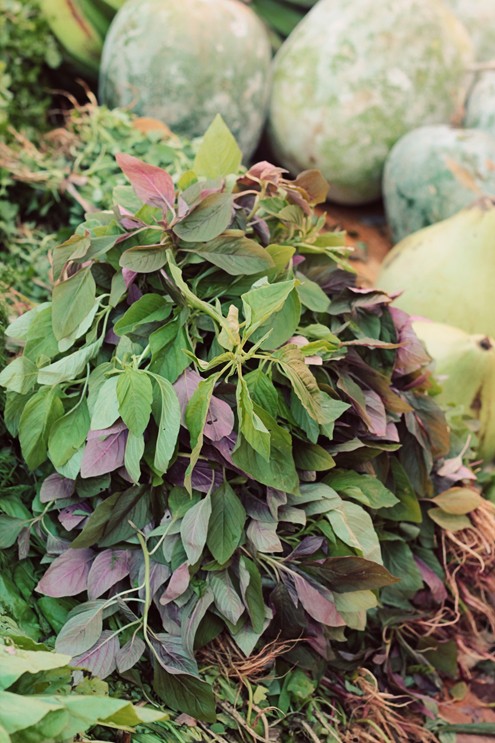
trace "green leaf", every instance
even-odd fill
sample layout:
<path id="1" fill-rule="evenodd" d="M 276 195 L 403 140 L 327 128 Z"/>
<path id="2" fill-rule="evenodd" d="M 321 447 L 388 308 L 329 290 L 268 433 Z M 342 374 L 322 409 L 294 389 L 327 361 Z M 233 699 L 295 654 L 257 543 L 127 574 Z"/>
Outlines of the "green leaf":
<path id="1" fill-rule="evenodd" d="M 243 378 L 246 383 L 252 399 L 255 403 L 267 412 L 272 418 L 277 419 L 279 412 L 278 393 L 269 376 L 263 369 L 259 368 L 247 373 Z"/>
<path id="2" fill-rule="evenodd" d="M 342 501 L 339 506 L 325 514 L 337 537 L 346 544 L 362 552 L 363 557 L 380 564 L 382 563 L 380 544 L 370 516 L 362 507 L 354 503 Z"/>
<path id="3" fill-rule="evenodd" d="M 270 284 L 266 283 L 252 289 L 241 296 L 243 307 L 244 316 L 246 321 L 246 327 L 248 331 L 252 332 L 264 323 L 276 312 L 282 309 L 289 295 L 294 288 L 295 284 L 295 280 L 291 280 Z"/>
<path id="4" fill-rule="evenodd" d="M 172 307 L 170 302 L 168 302 L 160 295 L 150 293 L 144 295 L 131 305 L 120 319 L 115 324 L 113 329 L 116 334 L 120 336 L 132 333 L 141 325 L 146 323 L 160 322 L 168 318 L 171 312 Z"/>
<path id="5" fill-rule="evenodd" d="M 102 344 L 102 340 L 97 340 L 89 345 L 47 366 L 39 370 L 37 380 L 39 385 L 55 385 L 65 381 L 73 380 L 83 373 L 89 361 L 95 357 L 99 350 Z"/>
<path id="6" fill-rule="evenodd" d="M 42 671 L 48 671 L 68 664 L 71 656 L 39 650 L 33 651 L 16 648 L 8 648 L 3 645 L 0 648 L 0 690 L 7 689 L 18 679 L 25 673 L 32 674 L 36 674 Z"/>
<path id="7" fill-rule="evenodd" d="M 215 178 L 237 173 L 242 160 L 242 153 L 234 137 L 221 116 L 217 114 L 204 135 L 194 161 L 193 169 L 196 174 L 208 178 Z"/>
<path id="8" fill-rule="evenodd" d="M 96 285 L 89 267 L 79 271 L 70 278 L 56 285 L 53 290 L 52 317 L 53 332 L 58 341 L 72 334 L 92 309 L 95 303 Z"/>
<path id="9" fill-rule="evenodd" d="M 382 600 L 393 605 L 397 605 L 397 597 L 410 597 L 423 587 L 423 579 L 414 559 L 414 556 L 410 547 L 402 539 L 398 539 L 391 541 L 382 541 L 383 562 L 388 571 L 400 579 L 396 585 L 384 588 L 382 595 Z"/>
<path id="10" fill-rule="evenodd" d="M 423 518 L 421 507 L 419 503 L 418 498 L 405 469 L 397 459 L 392 458 L 390 462 L 394 485 L 394 495 L 398 498 L 399 502 L 382 513 L 385 518 L 395 521 L 409 521 L 415 523 L 421 523 Z"/>
<path id="11" fill-rule="evenodd" d="M 184 485 L 191 494 L 192 488 L 191 480 L 193 471 L 199 457 L 203 443 L 203 434 L 209 408 L 215 384 L 220 377 L 220 373 L 216 373 L 201 381 L 188 402 L 185 413 L 185 422 L 190 434 L 190 444 L 192 450 L 189 463 L 185 474 Z"/>
<path id="12" fill-rule="evenodd" d="M 453 514 L 446 511 L 441 508 L 433 508 L 428 510 L 429 517 L 438 525 L 444 529 L 453 532 L 455 532 L 472 527 L 472 521 L 465 515 Z"/>
<path id="13" fill-rule="evenodd" d="M 294 288 L 289 294 L 282 308 L 256 330 L 249 339 L 254 343 L 260 341 L 265 334 L 270 331 L 269 336 L 261 343 L 260 348 L 264 350 L 273 350 L 286 343 L 295 333 L 300 322 L 301 312 L 301 304 L 296 290 Z"/>
<path id="14" fill-rule="evenodd" d="M 170 674 L 154 660 L 154 669 L 153 688 L 160 698 L 171 708 L 181 713 L 189 714 L 196 719 L 211 723 L 216 720 L 215 705 L 215 699 L 211 687 L 205 682 L 195 677 L 183 674 Z"/>
<path id="15" fill-rule="evenodd" d="M 149 370 L 166 379 L 173 384 L 183 372 L 191 363 L 191 359 L 185 351 L 192 352 L 192 347 L 188 336 L 185 322 L 177 319 L 151 334 L 149 338 L 150 347 L 152 351 L 152 362 Z"/>
<path id="16" fill-rule="evenodd" d="M 120 266 L 138 273 L 151 273 L 160 269 L 167 263 L 167 251 L 170 246 L 159 244 L 153 245 L 135 246 L 130 248 L 123 252 L 120 258 Z"/>
<path id="17" fill-rule="evenodd" d="M 26 704 L 26 697 L 6 691 L 0 691 L 0 718 L 2 727 L 6 730 L 8 734 L 14 734 L 19 731 L 23 731 L 28 728 L 34 725 L 39 724 L 41 720 L 51 712 L 64 709 L 61 705 L 51 702 L 46 698 L 37 699 L 34 695 L 30 697 L 29 704 Z M 10 742 L 12 738 L 6 738 Z"/>
<path id="18" fill-rule="evenodd" d="M 151 414 L 153 395 L 152 385 L 148 374 L 144 371 L 126 368 L 122 374 L 118 376 L 117 387 L 117 396 L 119 403 L 119 408 L 120 414 L 124 422 L 130 431 L 137 436 L 143 434 L 148 424 Z"/>
<path id="19" fill-rule="evenodd" d="M 36 363 L 41 356 L 50 359 L 58 354 L 59 350 L 57 341 L 53 333 L 52 320 L 52 307 L 49 305 L 36 315 L 29 326 L 26 343 L 23 355 Z"/>
<path id="20" fill-rule="evenodd" d="M 23 355 L 15 359 L 3 369 L 0 375 L 0 386 L 4 387 L 8 390 L 20 394 L 26 394 L 30 392 L 35 384 L 38 373 L 38 370 L 35 364 Z"/>
<path id="21" fill-rule="evenodd" d="M 331 455 L 320 445 L 297 442 L 294 448 L 294 457 L 297 468 L 301 470 L 321 472 L 329 470 L 335 466 L 335 461 Z"/>
<path id="22" fill-rule="evenodd" d="M 228 483 L 224 482 L 219 488 L 211 493 L 211 515 L 208 528 L 207 543 L 208 548 L 217 562 L 222 565 L 228 561 L 241 542 L 246 516 L 244 508 L 238 496 Z"/>
<path id="23" fill-rule="evenodd" d="M 0 514 L 0 549 L 7 549 L 15 544 L 20 533 L 26 525 L 26 520 L 4 514 Z"/>
<path id="24" fill-rule="evenodd" d="M 479 507 L 483 503 L 483 499 L 479 492 L 470 487 L 453 487 L 441 493 L 432 499 L 435 504 L 447 513 L 455 515 L 464 515 L 469 513 Z"/>
<path id="25" fill-rule="evenodd" d="M 47 453 L 48 438 L 51 427 L 65 413 L 57 388 L 51 388 L 43 387 L 26 403 L 19 421 L 19 438 L 24 459 L 31 470 L 35 469 L 45 461 Z"/>
<path id="26" fill-rule="evenodd" d="M 103 608 L 105 604 L 105 600 L 91 601 L 78 607 L 77 613 L 73 614 L 69 618 L 56 639 L 55 648 L 58 653 L 66 653 L 72 657 L 83 653 L 91 648 L 97 641 L 101 635 L 103 624 Z"/>
<path id="27" fill-rule="evenodd" d="M 126 444 L 125 452 L 124 465 L 133 483 L 138 483 L 141 475 L 140 463 L 144 455 L 145 443 L 143 434 L 136 435 L 129 431 Z"/>
<path id="28" fill-rule="evenodd" d="M 125 491 L 114 493 L 98 504 L 93 512 L 89 517 L 83 529 L 71 543 L 72 548 L 90 547 L 97 543 L 101 547 L 109 547 L 134 535 L 136 530 L 144 527 L 149 521 L 151 517 L 150 502 L 150 489 L 142 486 L 133 486 Z"/>
<path id="29" fill-rule="evenodd" d="M 157 375 L 153 375 L 153 380 L 158 393 L 158 398 L 153 408 L 153 412 L 158 428 L 158 433 L 155 446 L 154 463 L 155 470 L 160 473 L 166 473 L 172 456 L 174 452 L 180 427 L 181 414 L 178 399 L 172 384 L 166 379 Z"/>
<path id="30" fill-rule="evenodd" d="M 373 509 L 386 508 L 393 506 L 399 502 L 398 498 L 376 477 L 347 470 L 336 470 L 325 477 L 324 482 L 334 488 L 337 492 Z"/>
<path id="31" fill-rule="evenodd" d="M 117 374 L 106 379 L 99 388 L 93 408 L 91 420 L 91 430 L 99 430 L 111 427 L 117 420 L 120 416 L 119 403 L 117 395 L 117 385 L 119 377 Z"/>
<path id="32" fill-rule="evenodd" d="M 308 414 L 318 423 L 323 424 L 328 423 L 328 418 L 323 395 L 314 376 L 305 363 L 299 348 L 292 343 L 281 348 L 275 352 L 274 357 L 277 361 L 280 369 L 289 380 L 295 393 Z"/>
<path id="33" fill-rule="evenodd" d="M 383 566 L 363 558 L 354 556 L 344 556 L 342 557 L 331 557 L 319 562 L 306 561 L 301 563 L 301 569 L 316 578 L 333 591 L 342 593 L 365 590 L 375 590 L 398 582 L 399 578 L 395 577 Z"/>
<path id="34" fill-rule="evenodd" d="M 48 453 L 51 460 L 55 467 L 60 467 L 67 463 L 72 456 L 77 452 L 84 443 L 90 427 L 90 419 L 86 401 L 84 399 L 82 402 L 55 422 L 50 429 L 48 443 Z"/>
<path id="35" fill-rule="evenodd" d="M 212 511 L 212 504 L 210 495 L 208 495 L 193 506 L 187 511 L 182 520 L 180 531 L 182 543 L 190 565 L 194 565 L 198 561 L 202 554 L 207 540 L 208 528 Z"/>
<path id="36" fill-rule="evenodd" d="M 292 454 L 292 440 L 290 434 L 283 428 L 277 424 L 275 420 L 255 404 L 254 410 L 270 433 L 271 439 L 271 449 L 269 462 L 267 461 L 251 447 L 249 443 L 240 435 L 235 449 L 232 455 L 233 460 L 236 465 L 256 480 L 268 486 L 290 493 L 299 493 L 299 481 Z"/>
<path id="37" fill-rule="evenodd" d="M 242 235 L 236 236 L 224 235 L 204 243 L 185 245 L 180 248 L 185 251 L 192 251 L 214 265 L 220 268 L 230 275 L 237 276 L 250 275 L 265 272 L 274 266 L 272 259 L 265 249 L 256 242 Z"/>
<path id="38" fill-rule="evenodd" d="M 239 376 L 236 391 L 237 411 L 239 419 L 239 430 L 252 448 L 268 461 L 270 456 L 270 433 L 258 415 L 254 412 L 253 403 L 250 395 L 248 386 L 242 376 Z"/>
<path id="39" fill-rule="evenodd" d="M 296 289 L 302 304 L 307 308 L 314 312 L 323 313 L 327 311 L 330 305 L 330 300 L 328 296 L 319 285 L 300 272 L 297 272 L 297 278 L 300 282 Z"/>
<path id="40" fill-rule="evenodd" d="M 262 590 L 261 575 L 255 563 L 244 556 L 241 556 L 239 564 L 239 575 L 241 591 L 242 595 L 254 632 L 260 633 L 263 629 L 266 611 Z"/>
<path id="41" fill-rule="evenodd" d="M 215 238 L 224 232 L 232 221 L 233 209 L 233 195 L 225 193 L 214 193 L 205 197 L 190 213 L 174 226 L 173 231 L 178 237 L 186 242 L 206 242 Z"/>

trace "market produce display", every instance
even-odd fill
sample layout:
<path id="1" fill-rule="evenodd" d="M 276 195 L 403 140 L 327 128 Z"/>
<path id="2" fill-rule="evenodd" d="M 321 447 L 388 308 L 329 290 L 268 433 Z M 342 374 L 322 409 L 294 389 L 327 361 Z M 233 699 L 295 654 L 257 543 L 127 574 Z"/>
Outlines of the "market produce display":
<path id="1" fill-rule="evenodd" d="M 275 60 L 269 120 L 270 138 L 276 155 L 283 165 L 295 172 L 303 168 L 318 167 L 331 184 L 330 199 L 345 204 L 359 204 L 379 198 L 383 166 L 389 150 L 398 139 L 410 130 L 427 123 L 448 123 L 461 100 L 466 68 L 472 60 L 472 46 L 466 31 L 444 3 L 430 0 L 385 0 L 378 5 L 371 0 L 357 0 L 343 5 L 332 0 L 320 0 L 297 27 L 278 52 Z"/>
<path id="2" fill-rule="evenodd" d="M 184 0 L 178 4 L 175 0 L 128 0 L 115 18 L 106 39 L 103 53 L 99 89 L 102 102 L 110 106 L 131 106 L 137 114 L 159 118 L 180 134 L 190 137 L 202 135 L 217 113 L 222 116 L 238 141 L 245 158 L 249 158 L 258 144 L 265 118 L 270 81 L 271 45 L 264 25 L 249 7 L 233 0 Z"/>
<path id="3" fill-rule="evenodd" d="M 423 228 L 451 217 L 484 195 L 495 194 L 495 135 L 476 129 L 457 129 L 443 125 L 417 128 L 401 138 L 393 148 L 386 161 L 383 180 L 383 194 L 387 218 L 394 241 L 397 242 Z"/>
<path id="4" fill-rule="evenodd" d="M 493 736 L 495 617 L 495 460 L 493 287 L 491 248 L 495 231 L 492 6 L 482 1 L 301 0 L 0 0 L 0 44 L 5 52 L 0 71 L 0 743 L 169 743 L 465 743 L 462 734 Z M 325 198 L 357 205 L 384 196 L 387 228 L 379 202 L 361 210 L 324 206 Z M 386 259 L 375 289 L 371 285 L 391 239 L 402 240 Z"/>
<path id="5" fill-rule="evenodd" d="M 215 638 L 229 638 L 248 658 L 262 642 L 282 642 L 273 660 L 294 666 L 338 650 L 348 631 L 363 631 L 380 589 L 382 603 L 407 609 L 424 580 L 413 555 L 430 541 L 441 504 L 423 513 L 419 498 L 430 499 L 465 477 L 462 469 L 446 478 L 435 474 L 451 451 L 444 415 L 428 395 L 422 368 L 428 359 L 411 333 L 408 317 L 389 308 L 390 297 L 378 291 L 357 289 L 346 266 L 341 234 L 322 232 L 323 220 L 313 216 L 312 206 L 326 198 L 327 185 L 315 170 L 289 181 L 282 170 L 263 161 L 239 176 L 241 151 L 219 118 L 206 134 L 192 166 L 175 185 L 167 172 L 124 153 L 116 157 L 132 186 L 115 188 L 113 211 L 95 213 L 52 255 L 55 284 L 51 301 L 38 306 L 8 326 L 9 343 L 25 349 L 1 373 L 0 382 L 7 390 L 5 421 L 10 433 L 17 436 L 28 468 L 39 471 L 42 487 L 31 505 L 35 518 L 42 513 L 46 531 L 25 530 L 25 520 L 5 514 L 2 518 L 11 545 L 17 534 L 49 558 L 35 591 L 50 598 L 80 597 L 58 635 L 55 649 L 101 677 L 138 666 L 167 706 L 211 723 L 215 717 L 215 700 L 197 661 Z M 400 539 L 386 537 L 406 523 L 418 525 Z M 290 642 L 309 633 L 312 641 L 295 649 Z M 473 490 L 472 509 L 480 504 Z"/>

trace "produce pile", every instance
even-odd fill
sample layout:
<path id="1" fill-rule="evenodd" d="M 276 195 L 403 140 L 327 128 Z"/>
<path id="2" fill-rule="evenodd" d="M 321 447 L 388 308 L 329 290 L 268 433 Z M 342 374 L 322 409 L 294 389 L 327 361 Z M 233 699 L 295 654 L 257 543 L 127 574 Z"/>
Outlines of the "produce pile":
<path id="1" fill-rule="evenodd" d="M 338 8 L 333 0 L 183 0 L 41 0 L 0 0 L 6 12 L 7 67 L 0 70 L 0 287 L 0 428 L 0 741 L 24 743 L 107 740 L 123 743 L 269 741 L 406 741 L 454 743 L 459 732 L 494 733 L 492 722 L 466 724 L 455 717 L 456 702 L 493 685 L 495 518 L 492 465 L 495 446 L 490 254 L 495 208 L 491 199 L 492 73 L 485 72 L 466 103 L 465 129 L 448 128 L 473 81 L 473 60 L 489 60 L 491 2 L 483 34 L 462 0 L 401 0 L 380 5 L 356 0 Z M 407 237 L 387 258 L 377 288 L 363 288 L 353 270 L 344 232 L 327 230 L 326 198 L 357 205 L 379 196 L 384 166 L 384 198 L 393 234 Z M 475 195 L 484 199 L 455 215 Z"/>
<path id="2" fill-rule="evenodd" d="M 284 171 L 263 161 L 240 173 L 241 151 L 219 117 L 207 132 L 190 167 L 175 182 L 166 171 L 123 153 L 116 158 L 131 185 L 114 188 L 112 210 L 92 212 L 72 236 L 53 251 L 53 297 L 17 319 L 6 329 L 10 348 L 23 348 L 0 375 L 6 391 L 5 426 L 19 440 L 23 461 L 35 473 L 36 495 L 13 492 L 1 517 L 1 547 L 15 548 L 46 620 L 57 605 L 57 651 L 102 679 L 118 672 L 131 683 L 150 686 L 167 707 L 212 724 L 218 699 L 209 669 L 247 667 L 246 676 L 264 674 L 266 706 L 281 699 L 280 677 L 296 667 L 310 673 L 308 681 L 361 666 L 370 650 L 366 613 L 374 626 L 384 611 L 390 628 L 405 613 L 413 623 L 428 608 L 447 602 L 438 528 L 472 530 L 478 509 L 489 507 L 469 483 L 472 476 L 459 457 L 463 439 L 451 441 L 445 418 L 428 393 L 427 358 L 407 319 L 381 291 L 359 289 L 346 265 L 342 234 L 321 231 L 325 220 L 314 215 L 313 206 L 325 198 L 328 186 L 315 170 L 289 181 Z M 424 659 L 426 688 L 435 674 L 431 643 L 420 644 L 410 652 Z M 456 646 L 448 635 L 435 639 L 436 651 L 456 669 Z M 379 673 L 393 673 L 387 662 Z"/>

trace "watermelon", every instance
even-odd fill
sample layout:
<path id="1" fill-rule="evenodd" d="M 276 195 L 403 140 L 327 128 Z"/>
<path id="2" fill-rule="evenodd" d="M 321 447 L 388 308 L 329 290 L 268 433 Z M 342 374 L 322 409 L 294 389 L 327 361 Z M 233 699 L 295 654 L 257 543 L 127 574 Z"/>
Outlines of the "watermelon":
<path id="1" fill-rule="evenodd" d="M 105 42 L 102 57 L 99 91 L 101 100 L 110 107 L 128 107 L 140 115 L 157 118 L 181 135 L 193 137 L 203 134 L 217 113 L 221 115 L 236 138 L 245 156 L 249 157 L 256 147 L 264 124 L 269 94 L 271 58 L 271 45 L 265 26 L 251 9 L 236 0 L 128 0 L 114 18 Z"/>
<path id="2" fill-rule="evenodd" d="M 479 78 L 473 87 L 466 104 L 466 111 L 464 123 L 465 127 L 480 129 L 485 131 L 495 136 L 495 71 L 487 71 Z"/>
<path id="3" fill-rule="evenodd" d="M 385 208 L 394 241 L 398 241 L 422 228 L 450 217 L 483 195 L 495 194 L 495 138 L 485 132 L 472 129 L 456 129 L 445 126 L 420 127 L 409 133 L 394 146 L 387 160 L 384 173 L 383 185 Z"/>
<path id="4" fill-rule="evenodd" d="M 331 184 L 329 199 L 346 204 L 359 204 L 374 200 L 380 196 L 382 170 L 387 155 L 393 145 L 402 135 L 422 124 L 448 122 L 462 99 L 465 70 L 473 59 L 472 44 L 463 26 L 441 0 L 349 0 L 343 3 L 338 0 L 320 0 L 283 44 L 276 57 L 269 117 L 269 132 L 274 151 L 282 164 L 293 172 L 315 167 L 320 169 Z"/>
<path id="5" fill-rule="evenodd" d="M 475 52 L 475 56 L 478 61 L 487 61 L 495 59 L 495 4 L 494 0 L 447 0 L 447 4 L 461 21 L 470 34 L 473 41 Z"/>

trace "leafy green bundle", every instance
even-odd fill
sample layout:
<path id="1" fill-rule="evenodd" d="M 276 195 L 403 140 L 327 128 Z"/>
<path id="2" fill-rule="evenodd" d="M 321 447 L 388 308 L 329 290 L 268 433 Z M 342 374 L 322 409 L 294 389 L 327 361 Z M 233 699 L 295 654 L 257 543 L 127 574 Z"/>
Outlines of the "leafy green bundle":
<path id="1" fill-rule="evenodd" d="M 130 678 L 141 657 L 149 660 L 140 673 L 152 676 L 155 690 L 169 706 L 210 722 L 215 717 L 215 700 L 198 667 L 197 650 L 225 633 L 247 657 L 263 642 L 282 643 L 284 660 L 307 667 L 346 639 L 346 628 L 364 630 L 367 610 L 377 606 L 379 588 L 388 604 L 403 608 L 434 572 L 418 565 L 407 542 L 417 537 L 423 516 L 419 501 L 459 480 L 461 463 L 437 473 L 450 448 L 446 419 L 428 395 L 425 353 L 411 330 L 407 316 L 390 308 L 391 298 L 380 291 L 357 288 L 346 264 L 342 233 L 324 233 L 324 217 L 317 218 L 312 207 L 326 198 L 327 185 L 315 170 L 288 181 L 284 171 L 263 161 L 240 175 L 241 152 L 219 117 L 206 133 L 191 168 L 175 184 L 167 172 L 127 154 L 116 157 L 131 186 L 116 186 L 112 211 L 94 212 L 53 254 L 54 296 L 21 317 L 8 328 L 9 341 L 24 348 L 0 375 L 7 392 L 5 423 L 12 435 L 18 436 L 25 462 L 43 480 L 33 504 L 33 538 L 51 561 L 36 590 L 47 597 L 86 597 L 69 614 L 55 647 L 102 678 L 116 670 Z M 22 516 L 0 515 L 0 546 L 9 546 L 19 534 L 21 555 L 29 554 L 29 530 Z"/>

